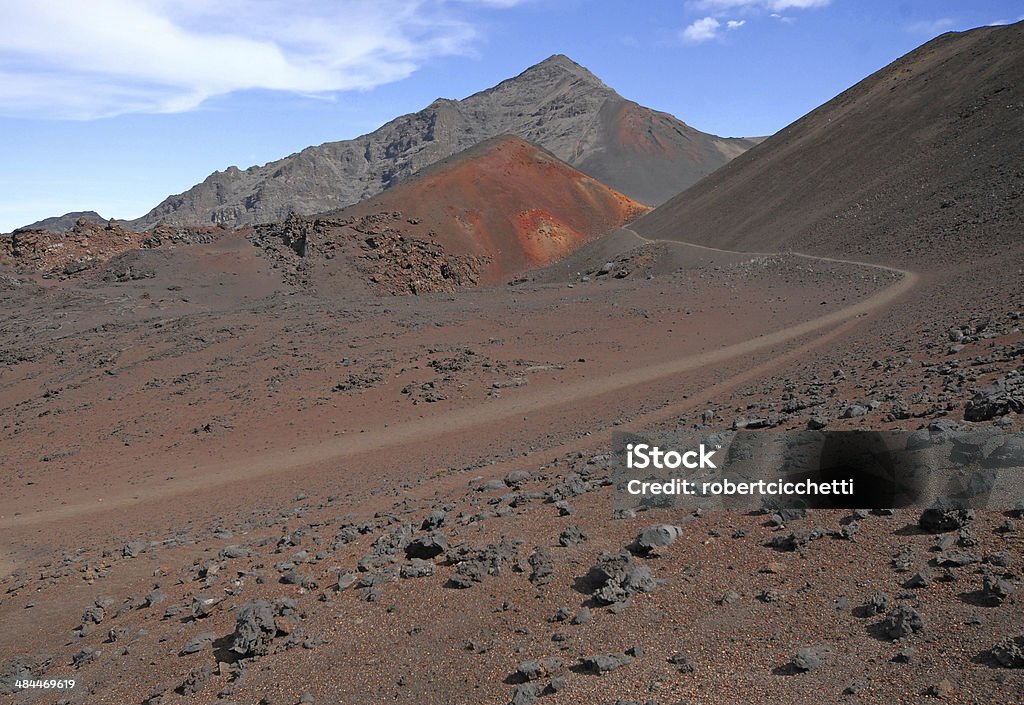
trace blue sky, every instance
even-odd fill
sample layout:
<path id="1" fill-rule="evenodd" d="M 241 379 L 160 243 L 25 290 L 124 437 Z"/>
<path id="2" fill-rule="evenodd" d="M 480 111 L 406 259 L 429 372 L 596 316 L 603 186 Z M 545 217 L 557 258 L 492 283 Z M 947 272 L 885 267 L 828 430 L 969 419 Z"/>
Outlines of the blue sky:
<path id="1" fill-rule="evenodd" d="M 771 134 L 874 71 L 942 32 L 1024 19 L 1021 0 L 219 0 L 0 0 L 0 233 L 50 215 L 76 210 L 96 210 L 106 217 L 133 218 L 222 168 L 266 163 L 308 146 L 367 133 L 395 116 L 420 109 L 438 97 L 461 98 L 514 75 L 554 53 L 564 53 L 587 67 L 625 97 L 672 114 L 702 130 L 728 136 Z"/>

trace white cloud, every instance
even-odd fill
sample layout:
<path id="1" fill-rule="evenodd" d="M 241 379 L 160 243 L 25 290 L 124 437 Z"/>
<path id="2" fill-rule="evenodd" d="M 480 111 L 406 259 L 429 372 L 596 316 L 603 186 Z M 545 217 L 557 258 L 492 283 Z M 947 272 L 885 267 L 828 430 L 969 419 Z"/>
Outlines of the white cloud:
<path id="1" fill-rule="evenodd" d="M 923 20 L 912 23 L 908 26 L 908 30 L 913 33 L 933 36 L 952 29 L 957 25 L 957 21 L 949 17 L 930 20 Z"/>
<path id="2" fill-rule="evenodd" d="M 818 8 L 828 6 L 832 0 L 692 0 L 689 4 L 694 11 L 716 14 L 744 11 L 757 12 L 781 12 L 786 10 Z"/>
<path id="3" fill-rule="evenodd" d="M 195 108 L 208 98 L 246 89 L 267 89 L 310 95 L 327 95 L 340 91 L 368 88 L 405 78 L 429 57 L 468 53 L 479 34 L 464 16 L 469 6 L 508 8 L 525 0 L 221 0 L 214 2 L 195 0 L 0 0 L 0 14 L 4 19 L 4 39 L 0 46 L 0 114 L 65 118 L 90 118 L 134 112 L 178 112 Z"/>
<path id="4" fill-rule="evenodd" d="M 831 0 L 689 0 L 685 5 L 690 12 L 702 14 L 703 18 L 695 21 L 683 30 L 682 35 L 685 40 L 692 42 L 708 41 L 721 35 L 719 31 L 723 20 L 726 30 L 735 30 L 746 24 L 746 19 L 726 19 L 726 17 L 759 17 L 766 14 L 783 23 L 793 23 L 793 18 L 780 14 L 788 10 L 801 10 L 825 7 L 831 4 Z"/>
<path id="5" fill-rule="evenodd" d="M 1019 22 L 1024 21 L 1024 15 L 1020 15 L 1015 19 L 1000 19 L 990 22 L 985 26 L 1002 26 L 1012 24 Z"/>
<path id="6" fill-rule="evenodd" d="M 681 35 L 684 40 L 691 43 L 697 43 L 711 40 L 717 37 L 721 23 L 713 17 L 704 17 L 693 22 L 682 31 Z"/>

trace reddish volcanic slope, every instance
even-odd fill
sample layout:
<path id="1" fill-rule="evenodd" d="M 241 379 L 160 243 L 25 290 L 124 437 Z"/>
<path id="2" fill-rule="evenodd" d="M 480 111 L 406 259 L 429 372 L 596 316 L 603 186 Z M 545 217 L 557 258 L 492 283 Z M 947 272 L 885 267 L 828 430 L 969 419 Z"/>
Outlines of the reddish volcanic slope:
<path id="1" fill-rule="evenodd" d="M 645 206 L 583 174 L 537 146 L 513 136 L 502 136 L 485 142 L 428 168 L 418 177 L 343 212 L 350 214 L 395 210 L 415 216 L 448 251 L 492 258 L 485 279 L 498 281 L 512 273 L 553 263 L 600 235 L 631 220 L 648 210 Z"/>

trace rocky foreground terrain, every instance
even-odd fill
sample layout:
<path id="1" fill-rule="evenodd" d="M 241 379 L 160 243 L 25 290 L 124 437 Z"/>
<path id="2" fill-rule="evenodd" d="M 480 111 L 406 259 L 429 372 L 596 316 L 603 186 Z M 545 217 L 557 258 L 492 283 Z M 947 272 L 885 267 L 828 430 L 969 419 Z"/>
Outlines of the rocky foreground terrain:
<path id="1" fill-rule="evenodd" d="M 927 696 L 954 702 L 1013 702 L 1022 689 L 1019 564 L 1024 556 L 1019 509 L 933 516 L 920 511 L 744 513 L 663 509 L 624 514 L 613 511 L 609 433 L 617 429 L 920 428 L 937 437 L 957 426 L 1021 432 L 1021 292 L 1006 292 L 983 310 L 909 319 L 917 293 L 900 274 L 867 266 L 783 256 L 731 254 L 671 243 L 643 243 L 625 230 L 585 247 L 568 262 L 504 288 L 398 298 L 318 299 L 289 283 L 239 234 L 207 244 L 129 253 L 146 278 L 106 278 L 119 259 L 93 273 L 42 286 L 17 275 L 5 326 L 3 465 L 9 468 L 0 515 L 6 537 L 2 591 L 4 682 L 15 702 L 314 702 L 521 703 L 919 702 Z M 74 691 L 10 690 L 12 678 L 76 678 Z M 70 314 L 57 327 L 46 326 L 46 309 Z"/>

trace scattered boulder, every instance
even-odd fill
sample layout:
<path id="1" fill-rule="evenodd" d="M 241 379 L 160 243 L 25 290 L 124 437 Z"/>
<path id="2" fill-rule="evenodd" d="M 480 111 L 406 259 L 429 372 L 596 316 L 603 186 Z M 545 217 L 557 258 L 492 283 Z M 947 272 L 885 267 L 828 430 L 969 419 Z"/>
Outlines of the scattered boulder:
<path id="1" fill-rule="evenodd" d="M 85 609 L 82 616 L 82 624 L 98 624 L 102 622 L 105 616 L 105 610 L 100 606 L 96 605 Z"/>
<path id="2" fill-rule="evenodd" d="M 489 544 L 484 548 L 475 552 L 470 549 L 460 548 L 450 554 L 448 559 L 456 562 L 456 570 L 448 583 L 453 587 L 463 589 L 484 581 L 487 575 L 501 575 L 506 565 L 515 561 L 521 540 L 513 540 L 504 537 L 499 544 Z"/>
<path id="3" fill-rule="evenodd" d="M 240 609 L 236 619 L 236 627 L 232 636 L 231 651 L 246 657 L 261 656 L 269 653 L 271 642 L 277 633 L 277 627 L 275 623 L 275 613 L 273 605 L 266 601 L 254 601 L 246 604 Z"/>
<path id="4" fill-rule="evenodd" d="M 509 705 L 533 705 L 538 702 L 541 694 L 541 689 L 537 684 L 530 682 L 518 684 Z"/>
<path id="5" fill-rule="evenodd" d="M 572 619 L 571 623 L 574 625 L 580 625 L 588 623 L 592 620 L 592 615 L 590 609 L 585 606 L 580 608 L 580 609 Z"/>
<path id="6" fill-rule="evenodd" d="M 616 554 L 602 553 L 598 556 L 598 561 L 588 574 L 589 581 L 594 587 L 592 595 L 598 603 L 608 605 L 622 602 L 634 595 L 653 591 L 658 585 L 648 566 L 639 565 L 627 551 Z"/>
<path id="7" fill-rule="evenodd" d="M 892 564 L 895 570 L 899 572 L 908 572 L 916 560 L 913 549 L 906 545 L 901 547 L 898 553 L 892 558 Z"/>
<path id="8" fill-rule="evenodd" d="M 598 675 L 603 675 L 629 664 L 633 661 L 633 657 L 625 654 L 609 654 L 607 655 L 585 656 L 581 658 L 580 666 L 584 671 Z"/>
<path id="9" fill-rule="evenodd" d="M 904 587 L 911 589 L 928 588 L 932 582 L 929 576 L 921 572 L 917 572 L 909 579 L 904 583 Z"/>
<path id="10" fill-rule="evenodd" d="M 337 592 L 343 591 L 354 585 L 359 579 L 358 574 L 353 572 L 341 572 L 339 575 L 335 588 Z"/>
<path id="11" fill-rule="evenodd" d="M 84 648 L 74 654 L 72 658 L 72 664 L 75 668 L 79 668 L 96 660 L 100 656 L 102 651 Z"/>
<path id="12" fill-rule="evenodd" d="M 931 697 L 947 700 L 951 699 L 955 695 L 957 688 L 955 683 L 947 677 L 943 679 L 926 689 L 925 694 Z"/>
<path id="13" fill-rule="evenodd" d="M 1020 395 L 1021 382 L 1017 381 L 1012 381 L 1006 375 L 998 379 L 990 386 L 975 393 L 971 400 L 967 402 L 964 411 L 964 421 L 977 422 L 988 421 L 997 417 L 1006 415 L 1012 412 L 1018 413 L 1024 413 L 1024 403 Z"/>
<path id="14" fill-rule="evenodd" d="M 910 647 L 899 650 L 892 658 L 891 661 L 895 663 L 911 663 L 916 659 L 917 655 L 916 650 Z"/>
<path id="15" fill-rule="evenodd" d="M 981 557 L 975 554 L 961 551 L 951 551 L 943 556 L 939 562 L 939 565 L 945 567 L 962 567 L 981 562 Z"/>
<path id="16" fill-rule="evenodd" d="M 204 650 L 209 647 L 216 638 L 216 634 L 212 632 L 205 632 L 196 636 L 188 642 L 186 644 L 178 654 L 182 656 L 193 654 Z"/>
<path id="17" fill-rule="evenodd" d="M 1013 637 L 1009 637 L 1001 641 L 992 647 L 991 652 L 992 657 L 1002 666 L 1008 668 L 1024 668 L 1024 634 Z"/>
<path id="18" fill-rule="evenodd" d="M 644 528 L 628 549 L 636 555 L 646 556 L 659 549 L 671 546 L 682 533 L 681 527 L 665 524 L 659 524 Z"/>
<path id="19" fill-rule="evenodd" d="M 456 567 L 456 571 L 452 576 L 449 583 L 454 587 L 462 589 L 468 588 L 477 583 L 481 583 L 486 577 L 488 573 L 487 568 L 484 563 L 478 560 L 468 560 L 459 563 Z"/>
<path id="20" fill-rule="evenodd" d="M 918 522 L 919 527 L 924 531 L 935 534 L 959 530 L 964 528 L 974 520 L 975 516 L 974 510 L 937 507 L 925 509 L 921 515 Z"/>
<path id="21" fill-rule="evenodd" d="M 981 592 L 981 598 L 985 601 L 994 605 L 998 605 L 1010 598 L 1014 591 L 1014 586 L 1008 579 L 987 573 L 984 577 Z"/>
<path id="22" fill-rule="evenodd" d="M 209 597 L 195 596 L 192 601 L 191 610 L 193 618 L 197 619 L 201 619 L 210 615 L 215 607 L 224 599 L 221 597 Z"/>
<path id="23" fill-rule="evenodd" d="M 570 525 L 563 530 L 559 537 L 559 546 L 566 547 L 583 543 L 588 540 L 588 535 L 584 532 L 576 525 Z"/>
<path id="24" fill-rule="evenodd" d="M 503 481 L 505 485 L 511 488 L 517 488 L 531 479 L 531 474 L 529 471 L 521 470 L 510 472 L 504 476 Z"/>
<path id="25" fill-rule="evenodd" d="M 809 530 L 803 529 L 799 529 L 787 534 L 775 536 L 768 541 L 767 545 L 775 550 L 785 552 L 799 551 L 808 546 L 811 542 L 824 536 L 825 532 L 820 529 Z"/>
<path id="26" fill-rule="evenodd" d="M 831 653 L 830 647 L 826 646 L 813 646 L 799 649 L 793 657 L 791 663 L 793 669 L 799 672 L 807 672 L 815 670 L 820 667 Z"/>
<path id="27" fill-rule="evenodd" d="M 155 589 L 145 596 L 142 605 L 144 607 L 152 607 L 161 604 L 167 600 L 167 595 L 160 588 Z"/>
<path id="28" fill-rule="evenodd" d="M 440 532 L 434 531 L 425 536 L 422 536 L 412 540 L 405 548 L 406 555 L 410 558 L 427 559 L 432 559 L 444 553 L 448 550 L 448 542 Z"/>
<path id="29" fill-rule="evenodd" d="M 889 613 L 882 623 L 882 629 L 889 638 L 895 640 L 924 630 L 924 622 L 920 614 L 913 608 L 905 605 L 901 605 Z"/>
<path id="30" fill-rule="evenodd" d="M 666 660 L 670 663 L 677 666 L 680 673 L 691 673 L 696 669 L 688 656 L 684 653 L 680 652 L 676 652 Z"/>
<path id="31" fill-rule="evenodd" d="M 548 622 L 559 623 L 567 621 L 572 617 L 572 611 L 565 607 L 561 607 L 552 616 L 548 618 Z"/>
<path id="32" fill-rule="evenodd" d="M 532 569 L 529 578 L 530 582 L 539 585 L 546 585 L 552 578 L 554 571 L 554 561 L 549 551 L 544 546 L 538 546 L 529 557 L 528 561 Z"/>
<path id="33" fill-rule="evenodd" d="M 402 566 L 400 570 L 400 577 L 405 579 L 427 577 L 432 576 L 435 570 L 435 566 L 432 562 L 415 558 L 408 563 Z"/>
<path id="34" fill-rule="evenodd" d="M 740 594 L 734 591 L 728 591 L 721 596 L 716 602 L 720 606 L 728 605 L 736 602 L 741 599 Z"/>
<path id="35" fill-rule="evenodd" d="M 177 689 L 177 692 L 183 695 L 190 695 L 201 691 L 208 683 L 214 671 L 214 667 L 211 663 L 200 668 L 192 670 Z"/>
<path id="36" fill-rule="evenodd" d="M 423 521 L 421 524 L 421 529 L 425 531 L 433 531 L 444 526 L 447 521 L 447 512 L 439 509 L 431 512 Z"/>
<path id="37" fill-rule="evenodd" d="M 807 510 L 803 507 L 786 507 L 775 510 L 771 515 L 768 523 L 773 526 L 783 526 L 794 521 L 805 519 L 807 515 Z"/>
<path id="38" fill-rule="evenodd" d="M 148 548 L 148 542 L 144 540 L 133 540 L 125 545 L 122 550 L 122 555 L 125 557 L 136 557 Z"/>
<path id="39" fill-rule="evenodd" d="M 558 657 L 548 657 L 548 658 L 528 660 L 521 663 L 518 667 L 516 672 L 516 676 L 523 681 L 534 681 L 556 675 L 562 671 L 563 663 Z"/>

